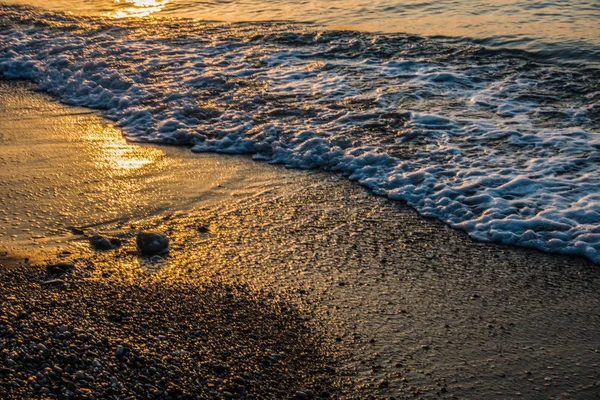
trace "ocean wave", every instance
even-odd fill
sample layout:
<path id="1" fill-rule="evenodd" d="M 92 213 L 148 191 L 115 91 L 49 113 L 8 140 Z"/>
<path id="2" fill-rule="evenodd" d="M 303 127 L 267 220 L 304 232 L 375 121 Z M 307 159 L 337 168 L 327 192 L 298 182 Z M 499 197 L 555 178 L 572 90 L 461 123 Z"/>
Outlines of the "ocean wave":
<path id="1" fill-rule="evenodd" d="M 0 6 L 0 75 L 8 79 L 29 79 L 65 103 L 102 109 L 105 116 L 117 122 L 130 140 L 186 145 L 197 152 L 251 153 L 258 159 L 299 168 L 319 168 L 340 172 L 390 199 L 405 201 L 424 215 L 439 218 L 454 227 L 463 229 L 476 239 L 538 248 L 546 251 L 582 255 L 600 264 L 600 71 L 594 68 L 542 63 L 522 54 L 401 34 L 386 35 L 341 31 L 320 31 L 305 25 L 268 23 L 223 24 L 177 19 L 157 19 L 152 25 L 142 21 L 70 16 L 17 6 Z"/>

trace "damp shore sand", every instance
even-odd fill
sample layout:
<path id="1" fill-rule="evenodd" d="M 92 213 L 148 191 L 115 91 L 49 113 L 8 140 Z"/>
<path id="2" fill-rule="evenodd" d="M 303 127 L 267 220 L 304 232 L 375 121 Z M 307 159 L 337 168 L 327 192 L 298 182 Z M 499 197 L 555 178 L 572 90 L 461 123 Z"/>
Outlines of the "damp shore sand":
<path id="1" fill-rule="evenodd" d="M 586 260 L 493 244 L 478 243 L 436 221 L 425 219 L 405 205 L 377 197 L 342 176 L 314 171 L 297 171 L 255 162 L 247 158 L 207 154 L 193 154 L 186 149 L 126 143 L 117 129 L 89 110 L 64 106 L 30 90 L 26 83 L 1 83 L 0 104 L 0 249 L 4 253 L 0 275 L 3 335 L 21 340 L 4 340 L 0 349 L 3 387 L 10 387 L 17 378 L 27 380 L 18 389 L 53 379 L 43 367 L 33 378 L 17 375 L 36 362 L 42 366 L 47 355 L 55 363 L 67 363 L 60 375 L 79 391 L 91 372 L 80 369 L 94 368 L 94 363 L 111 366 L 96 385 L 111 390 L 135 390 L 126 376 L 164 396 L 169 396 L 152 376 L 150 368 L 185 393 L 218 397 L 252 395 L 272 398 L 331 395 L 342 398 L 558 398 L 590 398 L 600 394 L 600 307 L 598 266 Z M 141 229 L 163 232 L 172 239 L 169 257 L 140 258 L 135 251 L 135 234 Z M 74 262 L 76 269 L 62 277 L 69 288 L 47 288 L 39 285 L 48 278 L 44 265 L 58 261 Z M 73 344 L 63 336 L 76 338 L 75 346 L 103 346 L 80 364 L 69 364 L 63 346 Z M 105 252 L 91 250 L 87 238 L 96 233 L 122 240 L 121 248 Z M 246 371 L 231 359 L 237 354 L 249 354 Z M 115 357 L 118 345 L 132 357 L 125 362 Z M 181 378 L 193 374 L 208 376 L 205 383 Z M 179 362 L 154 365 L 152 360 L 167 357 Z M 202 324 L 210 333 L 198 334 L 194 324 Z M 144 372 L 132 372 L 136 362 Z M 251 392 L 259 386 L 267 391 Z"/>

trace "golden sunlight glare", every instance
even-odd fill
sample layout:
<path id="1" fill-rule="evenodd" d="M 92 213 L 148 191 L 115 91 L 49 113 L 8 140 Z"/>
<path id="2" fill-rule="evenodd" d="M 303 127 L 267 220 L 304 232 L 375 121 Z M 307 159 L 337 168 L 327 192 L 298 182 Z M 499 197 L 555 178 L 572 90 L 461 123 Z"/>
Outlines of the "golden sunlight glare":
<path id="1" fill-rule="evenodd" d="M 119 18 L 140 18 L 148 16 L 162 10 L 169 1 L 170 0 L 115 0 L 116 3 L 125 5 L 123 8 L 110 14 L 112 17 Z"/>

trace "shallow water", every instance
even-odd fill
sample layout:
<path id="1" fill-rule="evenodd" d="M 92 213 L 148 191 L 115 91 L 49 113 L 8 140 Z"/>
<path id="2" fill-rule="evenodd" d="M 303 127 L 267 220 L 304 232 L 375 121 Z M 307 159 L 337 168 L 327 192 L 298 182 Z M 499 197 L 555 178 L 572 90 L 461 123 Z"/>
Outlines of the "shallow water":
<path id="1" fill-rule="evenodd" d="M 338 171 L 389 198 L 406 201 L 424 215 L 435 217 L 465 231 L 477 239 L 533 247 L 548 251 L 583 255 L 600 263 L 600 69 L 576 58 L 553 62 L 541 54 L 507 49 L 494 50 L 453 40 L 406 35 L 324 30 L 303 24 L 258 23 L 226 24 L 190 20 L 75 16 L 13 6 L 0 6 L 0 74 L 7 79 L 28 79 L 68 104 L 104 109 L 104 115 L 117 122 L 129 139 L 189 146 L 196 152 L 251 153 L 255 158 L 299 168 L 319 168 Z"/>

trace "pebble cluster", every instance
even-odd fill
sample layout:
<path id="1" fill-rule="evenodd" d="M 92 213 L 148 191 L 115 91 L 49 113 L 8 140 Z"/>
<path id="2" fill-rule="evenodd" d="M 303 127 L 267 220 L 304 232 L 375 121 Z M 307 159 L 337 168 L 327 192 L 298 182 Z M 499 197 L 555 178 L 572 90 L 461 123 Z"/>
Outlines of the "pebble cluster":
<path id="1" fill-rule="evenodd" d="M 89 270 L 95 268 L 91 262 L 85 264 L 61 262 L 44 268 L 25 264 L 12 267 L 0 267 L 0 391 L 5 399 L 44 398 L 112 399 L 221 398 L 226 399 L 253 398 L 302 399 L 335 397 L 334 368 L 309 319 L 299 311 L 264 292 L 251 291 L 247 286 L 223 283 L 213 279 L 202 283 L 177 283 L 140 279 L 134 282 L 114 281 L 93 278 Z"/>

